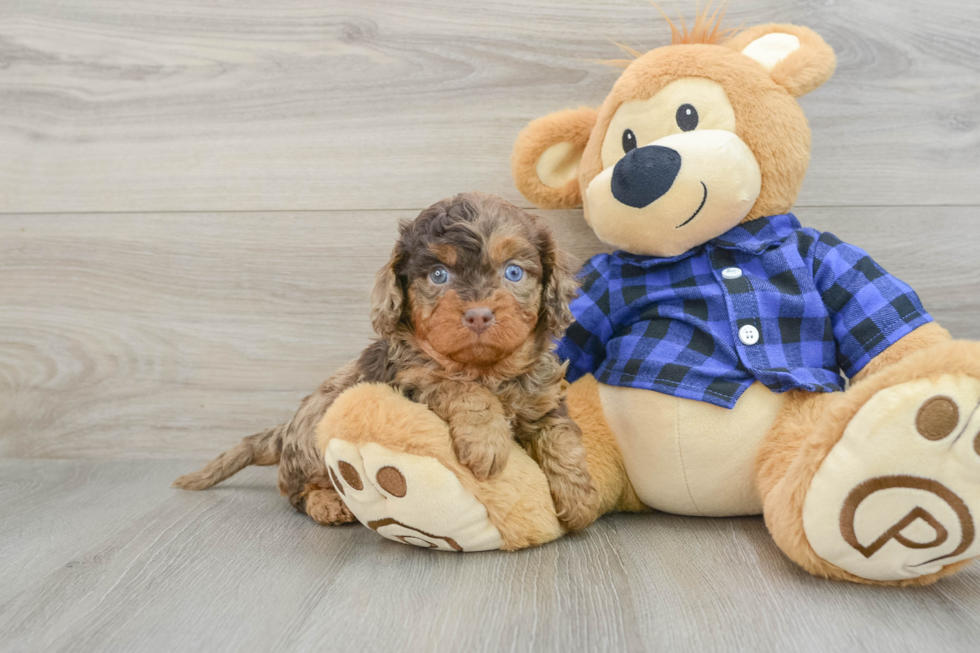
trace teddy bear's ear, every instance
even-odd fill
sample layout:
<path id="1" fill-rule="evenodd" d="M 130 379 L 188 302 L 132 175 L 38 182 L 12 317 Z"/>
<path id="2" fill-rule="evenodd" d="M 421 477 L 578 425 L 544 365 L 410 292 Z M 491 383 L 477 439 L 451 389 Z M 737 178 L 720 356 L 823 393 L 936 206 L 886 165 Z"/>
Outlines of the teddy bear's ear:
<path id="1" fill-rule="evenodd" d="M 547 209 L 574 208 L 582 203 L 578 180 L 579 163 L 597 117 L 597 110 L 590 108 L 580 108 L 557 112 L 532 121 L 518 136 L 512 156 L 512 172 L 515 183 L 523 195 L 538 207 Z"/>
<path id="2" fill-rule="evenodd" d="M 830 78 L 836 66 L 836 58 L 833 51 L 821 37 L 808 28 L 786 24 L 770 24 L 750 28 L 740 33 L 724 44 L 728 47 L 736 50 L 762 65 L 769 73 L 773 81 L 784 88 L 796 98 L 817 88 Z"/>

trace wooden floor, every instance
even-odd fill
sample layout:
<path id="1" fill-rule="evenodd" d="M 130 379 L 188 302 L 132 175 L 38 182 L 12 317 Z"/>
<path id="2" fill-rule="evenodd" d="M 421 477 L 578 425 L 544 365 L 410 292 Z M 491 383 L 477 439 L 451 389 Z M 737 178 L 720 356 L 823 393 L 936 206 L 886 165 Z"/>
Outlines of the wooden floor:
<path id="1" fill-rule="evenodd" d="M 480 188 L 522 203 L 509 177 L 510 144 L 526 121 L 559 108 L 600 103 L 619 71 L 594 61 L 620 56 L 610 39 L 647 49 L 665 42 L 669 32 L 650 4 L 636 0 L 333 1 L 0 0 L 0 651 L 275 651 L 911 650 L 976 651 L 980 635 L 980 566 L 924 590 L 885 590 L 818 581 L 786 561 L 756 518 L 712 520 L 656 515 L 607 517 L 583 533 L 531 552 L 437 555 L 388 542 L 361 527 L 323 528 L 294 513 L 275 492 L 273 469 L 251 469 L 209 493 L 171 490 L 169 482 L 247 434 L 288 418 L 303 395 L 368 341 L 367 295 L 374 272 L 388 256 L 397 221 L 454 192 Z M 805 223 L 867 248 L 881 264 L 916 287 L 928 309 L 958 337 L 980 339 L 980 5 L 964 0 L 852 0 L 846 3 L 776 0 L 737 0 L 728 11 L 731 25 L 797 21 L 821 32 L 839 53 L 839 71 L 827 86 L 802 99 L 814 131 L 813 162 L 795 214 Z M 579 259 L 601 249 L 577 211 L 543 213 Z M 677 7 L 691 16 L 695 2 L 678 0 Z"/>

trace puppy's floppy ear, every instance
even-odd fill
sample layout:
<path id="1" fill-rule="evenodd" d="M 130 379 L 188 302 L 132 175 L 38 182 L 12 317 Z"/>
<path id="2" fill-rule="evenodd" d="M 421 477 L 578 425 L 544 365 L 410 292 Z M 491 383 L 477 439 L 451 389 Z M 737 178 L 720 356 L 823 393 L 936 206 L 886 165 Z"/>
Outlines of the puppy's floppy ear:
<path id="1" fill-rule="evenodd" d="M 539 324 L 543 324 L 553 336 L 560 337 L 574 319 L 568 305 L 578 293 L 579 285 L 567 256 L 558 246 L 549 229 L 540 226 L 539 239 L 539 248 L 543 269 L 543 285 Z"/>
<path id="2" fill-rule="evenodd" d="M 762 65 L 769 73 L 772 80 L 784 88 L 794 97 L 799 97 L 816 89 L 831 77 L 836 67 L 836 57 L 831 47 L 817 34 L 808 28 L 787 24 L 769 24 L 749 28 L 723 44 L 745 55 Z"/>
<path id="3" fill-rule="evenodd" d="M 387 338 L 394 334 L 402 315 L 405 302 L 404 292 L 395 269 L 399 262 L 398 250 L 396 246 L 388 263 L 378 271 L 371 295 L 371 303 L 370 316 L 373 328 L 380 337 Z"/>
<path id="4" fill-rule="evenodd" d="M 582 201 L 578 180 L 579 163 L 597 117 L 597 110 L 584 107 L 557 112 L 532 121 L 518 136 L 512 155 L 512 172 L 516 186 L 524 196 L 538 207 L 548 209 L 573 208 L 580 205 Z"/>

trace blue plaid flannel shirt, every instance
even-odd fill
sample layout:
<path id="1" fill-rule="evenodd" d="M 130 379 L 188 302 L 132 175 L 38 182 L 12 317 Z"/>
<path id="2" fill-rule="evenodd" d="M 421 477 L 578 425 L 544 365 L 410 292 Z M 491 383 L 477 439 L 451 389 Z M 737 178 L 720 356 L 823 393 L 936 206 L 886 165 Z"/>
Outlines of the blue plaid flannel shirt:
<path id="1" fill-rule="evenodd" d="M 840 391 L 845 386 L 841 371 L 852 378 L 875 356 L 918 327 L 932 321 L 912 288 L 884 271 L 863 250 L 842 242 L 831 234 L 803 228 L 791 213 L 750 221 L 680 256 L 662 259 L 619 252 L 594 256 L 582 269 L 582 291 L 570 306 L 576 320 L 559 344 L 557 354 L 569 363 L 567 377 L 570 382 L 590 372 L 603 384 L 642 388 L 731 408 L 746 389 L 757 379 L 776 393 L 798 388 L 814 392 Z M 744 325 L 754 325 L 760 336 L 756 344 L 744 345 L 737 334 Z M 743 274 L 731 280 L 721 274 L 727 268 L 738 268 Z"/>

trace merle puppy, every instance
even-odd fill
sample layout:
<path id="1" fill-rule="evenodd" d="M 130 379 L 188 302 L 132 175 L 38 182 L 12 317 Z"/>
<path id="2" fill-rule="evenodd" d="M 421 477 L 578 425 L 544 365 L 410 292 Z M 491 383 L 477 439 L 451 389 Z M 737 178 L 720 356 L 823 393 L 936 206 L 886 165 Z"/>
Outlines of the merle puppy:
<path id="1" fill-rule="evenodd" d="M 599 500 L 588 471 L 580 430 L 567 414 L 562 384 L 564 368 L 550 350 L 572 319 L 567 305 L 578 289 L 562 252 L 558 249 L 549 231 L 528 213 L 496 196 L 466 192 L 425 209 L 414 221 L 403 223 L 390 260 L 378 274 L 372 297 L 371 319 L 378 337 L 357 360 L 343 367 L 305 400 L 291 421 L 248 437 L 197 472 L 177 478 L 174 485 L 189 490 L 207 489 L 249 465 L 279 465 L 279 488 L 295 508 L 322 524 L 339 524 L 355 520 L 334 488 L 316 446 L 315 428 L 337 395 L 361 381 L 391 383 L 448 422 L 457 456 L 480 480 L 496 474 L 504 467 L 514 437 L 538 463 L 548 478 L 559 519 L 571 530 L 585 527 L 597 517 Z"/>

